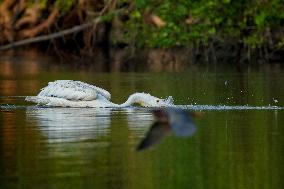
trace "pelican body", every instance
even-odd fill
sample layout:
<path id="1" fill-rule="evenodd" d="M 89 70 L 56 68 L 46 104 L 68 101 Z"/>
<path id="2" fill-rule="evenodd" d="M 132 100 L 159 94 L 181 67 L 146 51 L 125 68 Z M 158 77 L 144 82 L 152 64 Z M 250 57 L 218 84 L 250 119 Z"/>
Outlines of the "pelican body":
<path id="1" fill-rule="evenodd" d="M 47 86 L 41 89 L 40 93 L 36 96 L 29 96 L 24 100 L 34 102 L 41 105 L 51 106 L 66 107 L 101 107 L 103 108 L 108 107 L 119 108 L 128 107 L 136 104 L 140 105 L 144 107 L 165 107 L 173 105 L 173 100 L 171 96 L 166 99 L 162 99 L 158 98 L 146 93 L 135 93 L 130 95 L 126 102 L 119 104 L 114 103 L 110 101 L 112 95 L 107 91 L 103 89 L 80 81 L 66 80 L 58 80 L 53 82 L 49 82 Z"/>

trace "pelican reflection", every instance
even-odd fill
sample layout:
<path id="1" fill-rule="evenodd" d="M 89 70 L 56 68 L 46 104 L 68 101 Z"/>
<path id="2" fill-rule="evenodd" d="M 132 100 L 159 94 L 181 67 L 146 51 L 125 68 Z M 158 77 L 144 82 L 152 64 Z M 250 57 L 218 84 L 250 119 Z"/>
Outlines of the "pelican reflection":
<path id="1" fill-rule="evenodd" d="M 75 141 L 86 140 L 91 139 L 92 140 L 97 138 L 108 134 L 111 122 L 110 117 L 111 113 L 111 109 L 82 108 L 54 108 L 39 107 L 27 109 L 26 114 L 28 120 L 34 122 L 38 125 L 41 132 L 47 138 L 48 142 L 70 142 Z"/>

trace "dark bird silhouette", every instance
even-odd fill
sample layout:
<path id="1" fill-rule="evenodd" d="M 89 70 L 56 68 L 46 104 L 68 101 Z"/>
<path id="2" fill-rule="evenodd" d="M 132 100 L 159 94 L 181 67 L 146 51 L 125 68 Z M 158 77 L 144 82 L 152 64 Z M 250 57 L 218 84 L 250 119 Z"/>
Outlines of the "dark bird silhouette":
<path id="1" fill-rule="evenodd" d="M 162 109 L 154 110 L 153 113 L 154 117 L 155 115 L 156 120 L 152 125 L 145 137 L 140 143 L 135 150 L 140 151 L 146 149 L 159 142 L 163 138 L 172 132 L 173 133 L 177 136 L 180 137 L 187 137 L 191 136 L 195 133 L 196 129 L 194 122 L 192 120 L 192 114 L 187 111 L 180 109 L 173 108 L 170 108 L 166 109 Z"/>

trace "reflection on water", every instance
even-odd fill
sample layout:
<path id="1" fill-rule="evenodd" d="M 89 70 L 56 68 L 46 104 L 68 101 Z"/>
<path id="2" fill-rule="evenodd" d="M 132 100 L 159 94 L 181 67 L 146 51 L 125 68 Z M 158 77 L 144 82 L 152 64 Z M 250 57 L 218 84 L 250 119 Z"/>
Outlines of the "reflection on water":
<path id="1" fill-rule="evenodd" d="M 127 115 L 127 120 L 129 127 L 129 128 L 135 132 L 139 132 L 139 131 L 147 129 L 152 122 L 153 121 L 152 110 L 151 110 L 144 108 L 128 108 L 124 110 Z"/>
<path id="2" fill-rule="evenodd" d="M 42 133 L 48 140 L 48 142 L 67 142 L 83 140 L 92 140 L 98 137 L 105 135 L 109 132 L 111 109 L 103 109 L 87 108 L 83 109 L 75 108 L 30 108 L 32 109 L 27 109 L 26 113 L 29 124 L 35 123 L 39 128 Z"/>
<path id="3" fill-rule="evenodd" d="M 257 70 L 253 69 L 242 73 L 230 68 L 224 68 L 197 67 L 184 73 L 95 73 L 88 70 L 77 72 L 76 68 L 63 65 L 46 64 L 42 59 L 5 58 L 6 64 L 0 56 L 0 188 L 6 189 L 13 188 L 66 188 L 70 189 L 89 188 L 156 188 L 261 188 L 278 189 L 283 187 L 284 169 L 283 155 L 284 151 L 284 111 L 280 108 L 284 106 L 284 72 L 280 68 L 276 70 L 272 67 L 263 67 Z M 121 102 L 134 92 L 148 92 L 159 97 L 173 96 L 176 104 L 190 105 L 188 109 L 202 109 L 206 114 L 200 119 L 195 119 L 198 130 L 192 137 L 183 139 L 173 136 L 167 137 L 156 147 L 140 153 L 135 152 L 135 148 L 139 142 L 145 135 L 154 119 L 149 108 L 132 108 L 119 110 L 109 109 L 95 109 L 85 108 L 81 109 L 37 107 L 24 101 L 24 96 L 34 95 L 49 82 L 57 79 L 67 79 L 80 80 L 100 86 L 110 91 L 114 102 Z M 33 63 L 35 68 L 28 70 Z"/>
<path id="4" fill-rule="evenodd" d="M 167 138 L 150 150 L 140 153 L 135 153 L 135 147 L 144 136 L 153 120 L 150 110 L 144 109 L 115 110 L 54 108 L 44 108 L 31 107 L 24 109 L 13 109 L 7 110 L 1 109 L 0 114 L 1 123 L 0 128 L 1 153 L 0 160 L 1 171 L 0 176 L 0 188 L 49 188 L 55 186 L 55 188 L 87 188 L 96 187 L 103 188 L 107 187 L 146 188 L 164 188 L 165 184 L 169 188 L 187 188 L 189 184 L 196 188 L 229 188 L 240 186 L 247 188 L 258 188 L 265 185 L 269 188 L 281 188 L 283 172 L 283 137 L 284 131 L 281 126 L 284 122 L 282 110 L 244 111 L 212 111 L 206 112 L 206 116 L 195 120 L 199 131 L 191 138 L 182 139 L 172 136 Z"/>

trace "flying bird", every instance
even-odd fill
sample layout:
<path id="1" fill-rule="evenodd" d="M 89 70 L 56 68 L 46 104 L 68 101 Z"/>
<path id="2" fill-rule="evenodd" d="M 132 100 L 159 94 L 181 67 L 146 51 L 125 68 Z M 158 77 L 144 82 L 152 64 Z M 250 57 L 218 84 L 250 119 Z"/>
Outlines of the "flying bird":
<path id="1" fill-rule="evenodd" d="M 187 111 L 182 109 L 172 108 L 166 108 L 164 109 L 158 109 L 153 111 L 153 114 L 156 120 L 152 125 L 146 135 L 139 144 L 136 149 L 138 151 L 144 150 L 148 148 L 161 141 L 163 138 L 171 133 L 179 137 L 189 137 L 193 135 L 196 131 L 196 127 L 192 119 L 192 115 L 196 115 L 191 113 Z"/>

